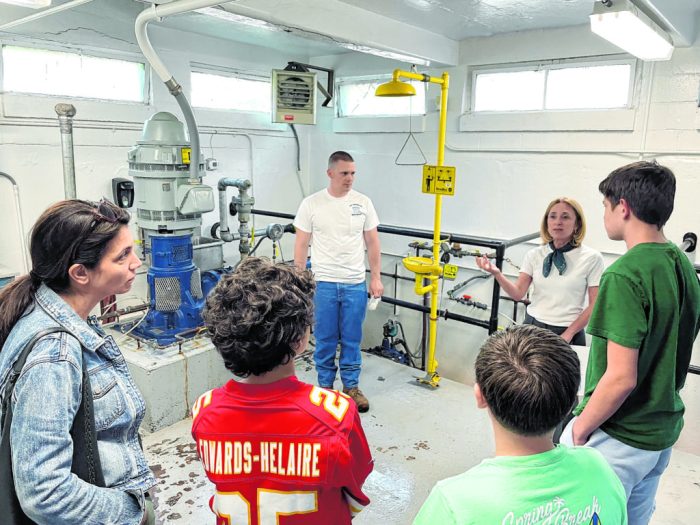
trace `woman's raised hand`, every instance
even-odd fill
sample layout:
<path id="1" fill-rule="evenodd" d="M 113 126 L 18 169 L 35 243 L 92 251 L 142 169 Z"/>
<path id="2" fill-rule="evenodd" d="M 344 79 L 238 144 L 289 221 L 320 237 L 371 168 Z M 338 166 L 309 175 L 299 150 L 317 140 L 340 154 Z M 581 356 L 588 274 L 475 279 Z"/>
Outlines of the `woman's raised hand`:
<path id="1" fill-rule="evenodd" d="M 495 276 L 500 273 L 499 269 L 496 265 L 491 263 L 489 259 L 485 255 L 481 256 L 475 257 L 477 266 L 481 269 Z"/>

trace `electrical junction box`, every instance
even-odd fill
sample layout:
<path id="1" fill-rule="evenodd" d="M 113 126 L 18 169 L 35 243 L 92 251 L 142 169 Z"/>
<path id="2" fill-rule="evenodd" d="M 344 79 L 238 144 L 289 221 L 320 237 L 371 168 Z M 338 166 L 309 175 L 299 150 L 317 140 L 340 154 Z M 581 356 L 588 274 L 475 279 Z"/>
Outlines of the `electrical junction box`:
<path id="1" fill-rule="evenodd" d="M 179 186 L 178 185 L 176 202 L 180 203 L 177 210 L 183 215 L 199 214 L 215 210 L 215 201 L 212 188 L 206 185 L 198 185 L 184 184 Z"/>

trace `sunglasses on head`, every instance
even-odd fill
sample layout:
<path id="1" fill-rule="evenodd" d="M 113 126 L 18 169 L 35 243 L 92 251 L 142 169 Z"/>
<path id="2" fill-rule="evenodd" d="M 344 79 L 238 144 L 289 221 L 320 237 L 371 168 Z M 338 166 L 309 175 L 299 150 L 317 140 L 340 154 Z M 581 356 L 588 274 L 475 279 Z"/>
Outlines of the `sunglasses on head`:
<path id="1" fill-rule="evenodd" d="M 91 230 L 99 222 L 107 222 L 113 224 L 119 222 L 119 217 L 113 205 L 106 199 L 102 198 L 98 203 L 94 203 L 95 208 L 92 212 L 95 218 L 90 226 Z"/>

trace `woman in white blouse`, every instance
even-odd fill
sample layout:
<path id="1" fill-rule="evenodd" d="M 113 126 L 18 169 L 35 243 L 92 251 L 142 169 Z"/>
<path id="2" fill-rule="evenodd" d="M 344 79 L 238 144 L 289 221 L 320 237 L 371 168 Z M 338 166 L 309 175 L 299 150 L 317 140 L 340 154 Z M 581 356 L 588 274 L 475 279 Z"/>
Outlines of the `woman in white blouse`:
<path id="1" fill-rule="evenodd" d="M 567 197 L 554 199 L 547 207 L 539 230 L 544 244 L 529 251 L 525 256 L 518 279 L 514 282 L 505 277 L 499 269 L 484 256 L 476 258 L 477 266 L 492 274 L 506 293 L 514 300 L 522 299 L 532 283 L 533 287 L 524 323 L 546 328 L 558 334 L 569 343 L 576 345 L 585 345 L 585 328 L 597 296 L 599 283 L 604 267 L 602 254 L 582 244 L 586 229 L 585 217 L 579 203 Z"/>

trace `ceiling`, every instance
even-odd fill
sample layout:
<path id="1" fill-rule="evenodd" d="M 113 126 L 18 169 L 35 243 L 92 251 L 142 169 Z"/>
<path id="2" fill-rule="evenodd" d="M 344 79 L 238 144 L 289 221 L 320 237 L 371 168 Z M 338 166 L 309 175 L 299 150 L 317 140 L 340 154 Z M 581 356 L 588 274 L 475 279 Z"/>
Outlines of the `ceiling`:
<path id="1" fill-rule="evenodd" d="M 593 4 L 592 0 L 383 0 L 339 0 L 344 3 L 353 5 L 400 21 L 412 26 L 420 27 L 458 41 L 466 38 L 529 30 L 573 26 L 587 23 Z"/>
<path id="2" fill-rule="evenodd" d="M 595 0 L 234 0 L 212 10 L 221 13 L 247 17 L 249 23 L 234 22 L 195 12 L 169 17 L 160 22 L 167 27 L 284 51 L 291 56 L 314 56 L 344 53 L 355 44 L 420 57 L 422 52 L 427 62 L 448 64 L 456 62 L 459 41 L 469 38 L 522 31 L 586 25 Z M 697 40 L 700 0 L 635 0 L 637 4 L 669 31 L 676 45 L 684 46 L 691 45 Z M 83 13 L 92 15 L 119 10 L 124 20 L 130 20 L 149 2 L 144 0 L 95 0 L 52 17 Z M 0 4 L 0 24 L 35 13 L 34 10 Z M 12 32 L 30 31 L 35 22 L 14 28 Z M 68 3 L 70 0 L 53 0 L 53 7 Z M 250 20 L 265 20 L 266 24 L 250 25 Z M 173 0 L 161 0 L 157 3 L 167 3 Z"/>

